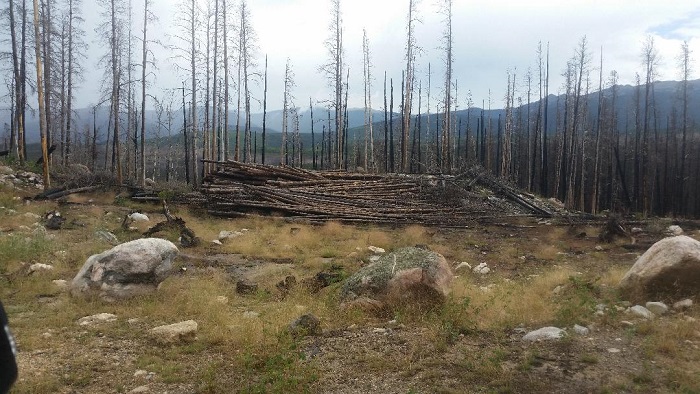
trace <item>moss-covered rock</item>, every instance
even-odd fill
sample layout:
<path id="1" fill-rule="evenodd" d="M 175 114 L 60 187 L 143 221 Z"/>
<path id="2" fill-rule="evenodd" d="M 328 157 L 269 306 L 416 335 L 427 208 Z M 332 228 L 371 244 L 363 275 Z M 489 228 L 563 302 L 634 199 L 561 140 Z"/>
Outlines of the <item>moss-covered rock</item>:
<path id="1" fill-rule="evenodd" d="M 390 307 L 409 302 L 418 302 L 441 303 L 450 292 L 450 287 L 453 276 L 449 266 L 443 256 L 429 250 L 413 247 L 406 247 L 383 256 L 375 263 L 363 268 L 346 280 L 341 292 L 341 301 L 350 302 L 363 298 L 368 298 L 379 301 Z"/>

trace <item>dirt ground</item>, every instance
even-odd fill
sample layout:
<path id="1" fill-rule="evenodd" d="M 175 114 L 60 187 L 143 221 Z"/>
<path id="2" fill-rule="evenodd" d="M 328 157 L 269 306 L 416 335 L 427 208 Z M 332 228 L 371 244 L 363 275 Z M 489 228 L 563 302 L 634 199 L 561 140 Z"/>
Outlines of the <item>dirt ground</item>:
<path id="1" fill-rule="evenodd" d="M 78 393 L 309 392 L 332 393 L 468 393 L 491 392 L 535 393 L 577 393 L 700 392 L 700 306 L 681 312 L 675 311 L 647 322 L 624 313 L 625 304 L 600 277 L 611 270 L 624 271 L 662 234 L 669 221 L 643 222 L 627 225 L 644 230 L 632 239 L 619 239 L 611 244 L 599 242 L 600 223 L 573 223 L 520 217 L 496 223 L 477 223 L 465 229 L 425 229 L 425 236 L 433 250 L 443 253 L 451 264 L 487 262 L 493 273 L 481 276 L 470 271 L 454 273 L 463 278 L 469 276 L 470 286 L 488 293 L 491 286 L 524 285 L 563 267 L 596 286 L 587 305 L 572 304 L 572 308 L 588 308 L 579 320 L 591 330 L 587 335 L 575 335 L 567 325 L 568 335 L 562 340 L 530 343 L 521 340 L 525 333 L 549 324 L 504 324 L 487 330 L 479 325 L 480 314 L 475 308 L 469 324 L 452 327 L 432 315 L 365 316 L 347 321 L 327 313 L 321 316 L 323 335 L 291 341 L 283 339 L 265 348 L 241 348 L 207 334 L 192 343 L 164 347 L 150 340 L 145 331 L 167 319 L 140 314 L 137 302 L 115 306 L 96 300 L 83 302 L 34 280 L 7 280 L 2 294 L 19 347 L 20 376 L 13 393 Z M 224 251 L 208 246 L 186 251 L 177 261 L 180 278 L 203 279 L 218 277 L 230 287 L 228 312 L 278 307 L 294 309 L 294 303 L 281 304 L 277 298 L 260 295 L 250 304 L 235 297 L 235 280 L 242 277 L 261 277 L 274 266 L 294 271 L 295 252 L 291 244 L 288 262 Z M 82 226 L 55 232 L 59 250 L 78 251 L 98 227 L 94 218 L 113 211 L 112 227 L 117 227 L 119 216 L 131 209 L 87 198 L 79 203 L 61 206 L 65 216 L 84 222 Z M 78 318 L 105 310 L 118 310 L 118 322 L 82 328 L 74 323 Z M 83 260 L 78 258 L 44 279 L 70 279 Z M 318 252 L 319 258 L 355 269 L 361 257 L 326 256 L 327 252 Z M 15 208 L 40 212 L 54 207 L 55 202 Z M 685 233 L 700 239 L 697 223 L 683 222 Z M 4 221 L 2 233 L 21 233 L 20 225 Z M 403 228 L 382 228 L 389 238 L 402 236 Z M 315 295 L 332 301 L 335 286 Z M 596 304 L 606 304 L 603 316 L 595 316 Z M 170 321 L 186 320 L 188 311 Z M 6 277 L 12 277 L 11 267 L 5 266 Z"/>

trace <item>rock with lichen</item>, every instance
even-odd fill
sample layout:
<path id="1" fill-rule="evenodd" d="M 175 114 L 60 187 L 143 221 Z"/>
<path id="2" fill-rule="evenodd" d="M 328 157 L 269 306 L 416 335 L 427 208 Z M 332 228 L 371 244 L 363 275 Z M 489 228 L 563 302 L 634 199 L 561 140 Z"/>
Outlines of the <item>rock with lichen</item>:
<path id="1" fill-rule="evenodd" d="M 387 307 L 402 305 L 413 302 L 425 304 L 442 304 L 450 291 L 453 275 L 447 262 L 443 256 L 430 250 L 412 247 L 406 247 L 382 256 L 377 262 L 361 269 L 346 280 L 341 291 L 341 300 L 346 304 L 358 300 L 368 299 L 375 300 Z"/>

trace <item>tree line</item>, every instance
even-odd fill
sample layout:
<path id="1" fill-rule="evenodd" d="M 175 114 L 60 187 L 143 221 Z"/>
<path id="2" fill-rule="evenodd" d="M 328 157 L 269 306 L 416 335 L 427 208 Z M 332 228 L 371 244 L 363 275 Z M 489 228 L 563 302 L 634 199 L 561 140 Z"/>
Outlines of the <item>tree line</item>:
<path id="1" fill-rule="evenodd" d="M 130 181 L 143 186 L 149 176 L 168 181 L 180 178 L 196 187 L 215 167 L 215 161 L 234 160 L 327 169 L 396 173 L 457 173 L 477 164 L 527 191 L 559 199 L 569 208 L 598 214 L 605 210 L 657 215 L 700 216 L 700 198 L 692 192 L 700 190 L 700 134 L 689 118 L 691 105 L 688 87 L 692 72 L 692 55 L 686 42 L 680 49 L 678 62 L 681 79 L 677 102 L 671 114 L 661 114 L 655 100 L 654 83 L 658 77 L 659 53 L 651 36 L 642 46 L 642 71 L 637 76 L 634 105 L 622 123 L 617 108 L 618 73 L 612 70 L 605 72 L 602 48 L 597 66 L 586 36 L 580 40 L 562 73 L 565 85 L 550 89 L 549 45 L 541 43 L 536 49 L 536 64 L 520 76 L 515 70 L 507 70 L 503 113 L 496 118 L 490 117 L 491 97 L 477 109 L 469 91 L 460 98 L 454 71 L 452 0 L 438 2 L 443 27 L 439 81 L 435 82 L 430 62 L 426 77 L 417 74 L 418 42 L 414 25 L 420 21 L 415 0 L 406 0 L 405 65 L 398 82 L 383 72 L 383 120 L 373 108 L 372 97 L 377 78 L 373 65 L 370 37 L 364 32 L 362 41 L 364 109 L 364 128 L 349 128 L 348 101 L 351 73 L 347 65 L 341 0 L 331 0 L 326 61 L 318 69 L 328 79 L 329 97 L 309 101 L 312 141 L 307 144 L 301 134 L 292 60 L 286 59 L 280 146 L 269 146 L 267 125 L 268 61 L 262 59 L 247 0 L 181 0 L 177 20 L 178 34 L 169 45 L 149 36 L 154 21 L 151 0 L 99 0 L 102 22 L 97 29 L 105 50 L 99 64 L 104 70 L 101 101 L 92 107 L 93 123 L 79 126 L 72 106 L 86 62 L 81 0 L 34 0 L 30 8 L 26 0 L 8 0 L 5 13 L 10 45 L 7 82 L 11 115 L 7 153 L 21 162 L 27 161 L 26 125 L 27 111 L 33 111 L 27 97 L 37 95 L 46 188 L 50 187 L 49 166 L 82 163 L 92 169 L 113 172 L 118 182 Z M 155 63 L 152 46 L 169 46 L 183 77 L 182 84 L 158 96 L 153 93 Z M 255 129 L 251 120 L 252 104 L 260 101 L 263 111 L 262 130 Z M 108 129 L 99 130 L 95 116 L 100 108 L 109 108 Z M 146 107 L 155 108 L 156 123 L 147 129 Z M 328 109 L 314 118 L 314 102 Z M 431 102 L 432 87 L 436 85 L 442 93 Z M 550 90 L 560 91 L 557 102 L 550 102 Z M 597 105 L 590 106 L 590 97 L 597 94 Z M 401 90 L 395 107 L 395 84 Z M 35 77 L 26 70 L 34 62 Z M 252 92 L 261 84 L 262 94 Z"/>

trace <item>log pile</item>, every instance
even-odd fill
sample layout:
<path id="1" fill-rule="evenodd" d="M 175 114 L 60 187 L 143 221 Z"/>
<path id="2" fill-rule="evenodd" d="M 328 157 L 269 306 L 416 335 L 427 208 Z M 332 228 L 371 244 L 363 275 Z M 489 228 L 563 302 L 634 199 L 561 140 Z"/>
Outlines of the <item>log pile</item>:
<path id="1" fill-rule="evenodd" d="M 240 217 L 250 215 L 275 215 L 314 223 L 334 220 L 351 223 L 414 224 L 445 226 L 464 226 L 478 219 L 525 215 L 548 217 L 552 215 L 552 211 L 540 201 L 521 194 L 514 188 L 489 176 L 485 172 L 474 169 L 458 176 L 440 175 L 407 175 L 389 174 L 385 175 L 354 173 L 334 171 L 318 172 L 284 166 L 280 167 L 227 161 L 213 163 L 216 169 L 203 181 L 202 190 L 210 214 L 223 217 Z"/>

